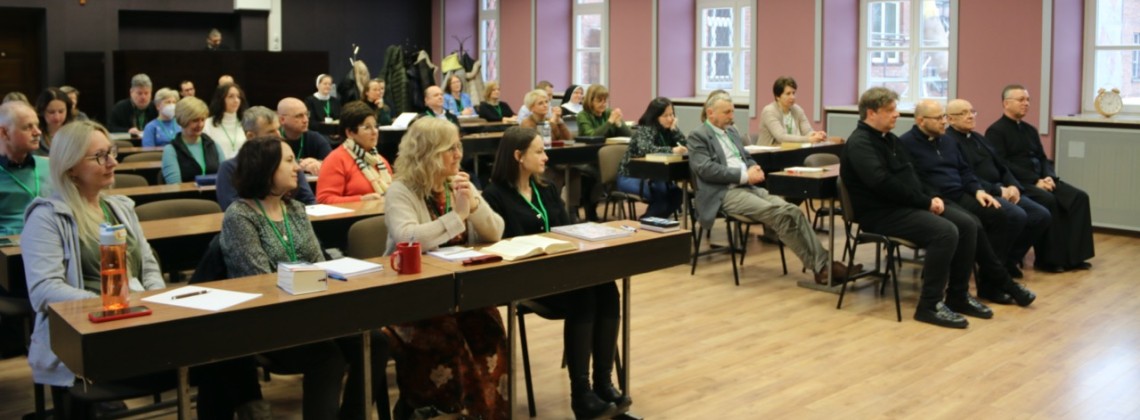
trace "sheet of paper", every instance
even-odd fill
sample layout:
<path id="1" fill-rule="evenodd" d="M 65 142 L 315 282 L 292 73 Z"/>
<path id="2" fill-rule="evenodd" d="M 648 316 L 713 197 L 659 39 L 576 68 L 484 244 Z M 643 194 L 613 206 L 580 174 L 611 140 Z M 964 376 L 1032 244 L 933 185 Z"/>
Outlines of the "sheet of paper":
<path id="1" fill-rule="evenodd" d="M 781 150 L 781 146 L 773 146 L 753 145 L 749 145 L 744 147 L 745 150 L 750 153 L 755 153 L 765 151 L 777 151 Z"/>
<path id="2" fill-rule="evenodd" d="M 194 286 L 186 286 L 141 299 L 146 302 L 163 304 L 210 311 L 218 311 L 247 301 L 261 296 L 261 294 L 230 291 L 219 289 Z"/>
<path id="3" fill-rule="evenodd" d="M 311 217 L 329 216 L 332 215 L 346 213 L 352 213 L 354 210 L 323 204 L 317 204 L 315 205 L 310 205 L 306 206 L 306 212 Z"/>
<path id="4" fill-rule="evenodd" d="M 337 259 L 321 262 L 312 264 L 324 269 L 329 272 L 341 275 L 347 277 L 367 273 L 374 272 L 382 270 L 382 265 L 353 258 L 345 257 Z"/>
<path id="5" fill-rule="evenodd" d="M 452 246 L 448 247 L 442 247 L 437 250 L 428 252 L 429 255 L 449 261 L 462 261 L 468 259 L 488 255 L 486 254 L 466 247 L 458 246 Z"/>

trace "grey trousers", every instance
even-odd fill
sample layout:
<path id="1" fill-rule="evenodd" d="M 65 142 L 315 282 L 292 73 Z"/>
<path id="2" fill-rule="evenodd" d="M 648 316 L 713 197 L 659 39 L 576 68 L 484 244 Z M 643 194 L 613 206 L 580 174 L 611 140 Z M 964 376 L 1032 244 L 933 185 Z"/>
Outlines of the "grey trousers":
<path id="1" fill-rule="evenodd" d="M 768 228 L 774 230 L 781 241 L 797 255 L 804 265 L 814 272 L 824 271 L 829 263 L 828 253 L 819 240 L 808 219 L 798 206 L 789 203 L 777 196 L 769 194 L 766 189 L 753 187 L 729 188 L 721 205 L 724 211 L 731 214 L 745 216 L 752 220 L 762 223 Z"/>

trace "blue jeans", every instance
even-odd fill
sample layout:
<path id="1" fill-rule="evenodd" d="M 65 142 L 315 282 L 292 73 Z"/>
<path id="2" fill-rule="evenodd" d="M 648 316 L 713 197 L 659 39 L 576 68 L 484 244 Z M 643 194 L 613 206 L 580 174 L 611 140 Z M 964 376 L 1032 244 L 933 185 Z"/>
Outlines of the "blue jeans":
<path id="1" fill-rule="evenodd" d="M 630 177 L 618 176 L 617 187 L 619 191 L 632 194 L 638 194 L 650 204 L 643 217 L 654 217 L 669 218 L 680 208 L 682 197 L 682 191 L 672 182 L 644 180 Z"/>

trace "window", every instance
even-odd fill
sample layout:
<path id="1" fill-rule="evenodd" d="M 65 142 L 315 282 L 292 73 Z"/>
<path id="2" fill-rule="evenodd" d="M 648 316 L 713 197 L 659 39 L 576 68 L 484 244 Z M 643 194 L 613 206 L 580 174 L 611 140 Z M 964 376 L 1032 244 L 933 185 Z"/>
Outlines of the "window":
<path id="1" fill-rule="evenodd" d="M 912 104 L 921 99 L 936 99 L 945 101 L 953 94 L 952 89 L 956 55 L 951 46 L 956 26 L 953 18 L 956 14 L 957 0 L 863 0 L 863 17 L 861 36 L 861 90 L 879 86 L 887 87 L 899 93 L 901 103 Z"/>
<path id="2" fill-rule="evenodd" d="M 498 6 L 498 0 L 480 0 L 479 22 L 479 40 L 480 59 L 482 66 L 482 76 L 484 81 L 498 81 L 499 58 L 498 51 L 499 48 L 498 27 L 497 23 L 499 15 Z"/>
<path id="3" fill-rule="evenodd" d="M 1096 0 L 1086 2 L 1085 25 L 1083 108 L 1090 112 L 1095 110 L 1093 103 L 1099 89 L 1103 88 L 1107 90 L 1118 88 L 1125 106 L 1123 112 L 1140 113 L 1140 0 Z"/>
<path id="4" fill-rule="evenodd" d="M 576 0 L 573 6 L 573 35 L 574 39 L 573 58 L 573 75 L 574 85 L 606 84 L 607 65 L 606 60 L 608 40 L 608 35 L 605 29 L 608 25 L 608 5 L 606 0 Z"/>
<path id="5" fill-rule="evenodd" d="M 721 89 L 728 91 L 734 96 L 748 96 L 752 79 L 752 66 L 751 45 L 753 30 L 751 0 L 698 0 L 696 28 L 698 32 L 697 36 L 696 91 L 702 95 L 714 90 Z"/>

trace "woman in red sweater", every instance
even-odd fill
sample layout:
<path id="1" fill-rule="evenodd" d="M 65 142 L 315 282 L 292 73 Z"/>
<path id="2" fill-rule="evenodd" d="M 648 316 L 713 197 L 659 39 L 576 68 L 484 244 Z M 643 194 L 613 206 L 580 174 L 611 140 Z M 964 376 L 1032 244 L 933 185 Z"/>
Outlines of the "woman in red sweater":
<path id="1" fill-rule="evenodd" d="M 381 200 L 392 180 L 392 170 L 390 165 L 376 150 L 379 137 L 378 124 L 374 112 L 363 102 L 357 101 L 345 105 L 341 112 L 339 129 L 346 139 L 343 144 L 331 152 L 323 162 L 318 178 L 316 196 L 319 203 L 326 204 L 372 200 Z"/>

